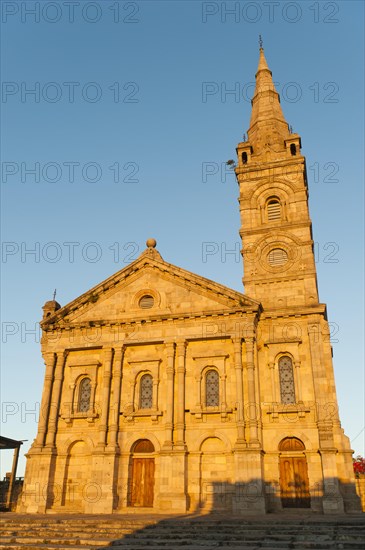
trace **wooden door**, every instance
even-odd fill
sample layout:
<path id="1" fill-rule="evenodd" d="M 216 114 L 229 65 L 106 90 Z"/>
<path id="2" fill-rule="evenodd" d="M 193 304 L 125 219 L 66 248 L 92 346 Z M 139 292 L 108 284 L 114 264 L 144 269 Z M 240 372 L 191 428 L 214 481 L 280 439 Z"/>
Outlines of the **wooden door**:
<path id="1" fill-rule="evenodd" d="M 154 475 L 155 467 L 154 458 L 133 458 L 132 473 L 131 502 L 131 506 L 142 507 L 153 507 L 154 491 Z"/>
<path id="2" fill-rule="evenodd" d="M 309 508 L 310 504 L 309 483 L 307 469 L 306 457 L 280 457 L 280 481 L 282 506 L 286 508 Z"/>

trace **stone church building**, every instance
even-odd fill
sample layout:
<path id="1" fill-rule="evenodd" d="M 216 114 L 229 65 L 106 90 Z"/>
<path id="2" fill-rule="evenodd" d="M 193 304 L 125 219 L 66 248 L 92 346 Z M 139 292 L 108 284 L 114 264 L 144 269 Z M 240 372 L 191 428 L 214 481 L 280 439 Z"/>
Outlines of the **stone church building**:
<path id="1" fill-rule="evenodd" d="M 326 306 L 319 302 L 313 244 L 305 160 L 301 152 L 301 139 L 288 126 L 261 47 L 248 139 L 238 144 L 235 170 L 238 182 L 245 294 L 168 263 L 158 251 L 152 238 L 138 259 L 62 308 L 55 300 L 45 303 L 42 325 L 42 352 L 46 366 L 38 433 L 29 452 L 20 511 L 32 513 L 101 513 L 150 512 L 171 513 L 225 511 L 236 513 L 262 513 L 300 507 L 327 514 L 361 510 L 355 491 L 350 444 L 339 421 Z"/>

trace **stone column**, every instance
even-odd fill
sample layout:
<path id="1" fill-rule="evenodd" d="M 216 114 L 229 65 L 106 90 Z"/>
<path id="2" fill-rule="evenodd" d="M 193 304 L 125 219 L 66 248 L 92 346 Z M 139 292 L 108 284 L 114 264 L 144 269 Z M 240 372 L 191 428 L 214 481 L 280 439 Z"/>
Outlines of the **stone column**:
<path id="1" fill-rule="evenodd" d="M 298 403 L 302 402 L 302 394 L 301 383 L 300 370 L 301 362 L 299 361 L 294 361 L 294 376 L 296 392 L 296 402 Z"/>
<path id="2" fill-rule="evenodd" d="M 234 493 L 232 501 L 232 512 L 236 514 L 249 514 L 264 513 L 266 508 L 265 501 L 263 477 L 263 465 L 262 454 L 258 437 L 258 426 L 255 382 L 254 355 L 254 340 L 253 336 L 245 338 L 246 352 L 246 361 L 243 360 L 242 353 L 242 343 L 240 339 L 236 339 L 234 348 L 238 403 L 242 399 L 243 404 L 242 368 L 246 363 L 245 376 L 245 383 L 247 384 L 248 396 L 248 406 L 244 410 L 244 420 L 247 413 L 247 422 L 243 426 L 244 429 L 242 442 L 237 441 L 234 455 L 235 465 L 235 482 Z M 247 425 L 249 428 L 249 439 L 246 444 L 247 434 Z M 242 438 L 242 431 L 240 427 L 240 434 Z"/>
<path id="3" fill-rule="evenodd" d="M 97 382 L 97 376 L 98 374 L 96 370 L 95 376 L 96 377 L 91 380 L 91 390 L 90 403 L 90 407 L 89 411 L 91 415 L 94 415 L 96 411 L 95 403 L 95 399 Z"/>
<path id="4" fill-rule="evenodd" d="M 175 375 L 173 379 L 174 355 L 174 351 L 173 344 L 166 343 L 167 367 L 168 378 L 167 383 L 167 401 L 166 440 L 160 454 L 160 462 L 159 509 L 168 513 L 185 513 L 187 509 L 186 481 L 186 457 L 185 434 L 185 363 L 186 341 L 179 341 L 176 346 Z M 177 386 L 176 399 L 174 404 L 174 382 Z M 172 436 L 175 440 L 172 448 L 171 443 Z M 171 422 L 172 428 L 169 427 Z"/>
<path id="5" fill-rule="evenodd" d="M 68 352 L 64 351 L 62 352 L 58 352 L 57 355 L 53 386 L 52 390 L 52 394 L 50 406 L 47 435 L 46 440 L 46 446 L 52 448 L 54 447 L 57 427 L 59 410 L 62 385 L 65 364 Z"/>
<path id="6" fill-rule="evenodd" d="M 97 446 L 99 449 L 104 447 L 106 443 L 107 429 L 109 412 L 110 394 L 111 372 L 111 368 L 113 352 L 112 348 L 104 348 L 103 351 L 104 356 L 103 367 L 103 384 L 101 404 L 101 415 L 99 429 L 99 440 Z"/>
<path id="7" fill-rule="evenodd" d="M 113 366 L 112 389 L 113 399 L 110 412 L 110 426 L 108 440 L 109 441 L 108 448 L 116 450 L 119 447 L 118 442 L 118 437 L 120 413 L 121 384 L 123 373 L 122 375 L 123 363 L 123 357 L 124 349 L 122 347 L 116 349 L 114 355 Z"/>
<path id="8" fill-rule="evenodd" d="M 323 493 L 322 502 L 324 514 L 339 513 L 344 513 L 344 504 L 340 489 L 340 484 L 337 473 L 336 454 L 336 449 L 329 449 L 321 448 L 320 452 L 322 464 L 323 480 Z"/>
<path id="9" fill-rule="evenodd" d="M 38 427 L 38 432 L 35 444 L 36 447 L 41 447 L 44 445 L 47 428 L 47 423 L 49 415 L 52 387 L 54 372 L 56 355 L 52 352 L 53 353 L 46 353 L 44 356 L 45 365 L 46 365 L 45 379 L 42 397 Z"/>
<path id="10" fill-rule="evenodd" d="M 243 410 L 244 406 L 243 385 L 243 379 L 242 356 L 242 339 L 236 339 L 232 342 L 234 343 L 234 359 L 236 378 L 236 383 L 237 415 L 237 441 L 236 445 L 246 445 L 245 437 L 244 418 Z"/>
<path id="11" fill-rule="evenodd" d="M 68 408 L 68 409 L 70 416 L 71 417 L 71 414 L 74 414 L 77 410 L 77 403 L 75 403 L 76 384 L 74 383 L 72 384 L 71 384 L 69 390 L 70 388 L 69 394 L 70 398 L 70 402 Z M 71 422 L 71 419 L 70 417 L 69 419 Z M 91 411 L 92 413 L 92 409 L 91 407 Z"/>
<path id="12" fill-rule="evenodd" d="M 313 378 L 313 383 L 316 401 L 318 419 L 317 421 L 319 440 L 319 451 L 321 456 L 323 481 L 323 492 L 322 503 L 324 513 L 343 513 L 344 509 L 344 504 L 340 489 L 337 467 L 337 459 L 336 455 L 338 451 L 335 444 L 333 428 L 333 419 L 329 417 L 327 408 L 328 400 L 336 403 L 336 396 L 329 391 L 332 380 L 328 381 L 323 353 L 323 344 L 320 320 L 316 319 L 308 327 Z"/>
<path id="13" fill-rule="evenodd" d="M 173 423 L 174 417 L 173 418 L 174 407 L 174 361 L 175 347 L 174 343 L 165 343 L 165 352 L 167 364 L 166 370 L 167 376 L 167 395 L 166 410 L 165 433 L 165 441 L 163 447 L 166 449 L 172 449 L 173 443 Z"/>
<path id="14" fill-rule="evenodd" d="M 158 376 L 154 376 L 153 379 L 153 396 L 152 409 L 153 411 L 157 411 L 158 409 L 158 396 L 159 382 L 159 378 Z"/>
<path id="15" fill-rule="evenodd" d="M 277 388 L 276 380 L 275 363 L 273 362 L 269 362 L 268 365 L 270 373 L 271 378 L 272 394 L 272 402 L 274 403 L 278 403 Z"/>
<path id="16" fill-rule="evenodd" d="M 176 446 L 183 448 L 185 447 L 185 365 L 186 345 L 186 341 L 177 343 L 176 351 L 177 359 L 177 405 L 176 434 Z"/>
<path id="17" fill-rule="evenodd" d="M 309 338 L 313 380 L 313 388 L 314 388 L 318 419 L 319 425 L 324 422 L 326 425 L 326 407 L 324 406 L 328 401 L 328 399 L 332 400 L 332 394 L 329 398 L 328 385 L 322 351 L 322 338 L 320 322 L 317 319 L 316 322 L 312 322 L 308 327 L 308 334 Z"/>
<path id="18" fill-rule="evenodd" d="M 254 352 L 254 337 L 249 337 L 245 338 L 246 348 L 246 363 L 247 373 L 248 395 L 249 402 L 248 405 L 248 422 L 250 434 L 249 442 L 255 446 L 259 444 L 258 437 L 258 429 L 257 406 L 256 400 L 255 377 Z"/>
<path id="19" fill-rule="evenodd" d="M 221 391 L 220 394 L 220 400 L 219 398 L 221 412 L 225 412 L 227 408 L 226 395 L 226 380 L 227 376 L 224 371 L 224 373 L 221 373 L 220 378 Z"/>
<path id="20" fill-rule="evenodd" d="M 202 378 L 202 374 L 199 370 L 198 375 L 197 373 L 195 377 L 196 387 L 196 399 L 197 397 L 196 404 L 196 409 L 200 411 L 204 405 L 202 402 L 202 393 L 201 386 Z"/>

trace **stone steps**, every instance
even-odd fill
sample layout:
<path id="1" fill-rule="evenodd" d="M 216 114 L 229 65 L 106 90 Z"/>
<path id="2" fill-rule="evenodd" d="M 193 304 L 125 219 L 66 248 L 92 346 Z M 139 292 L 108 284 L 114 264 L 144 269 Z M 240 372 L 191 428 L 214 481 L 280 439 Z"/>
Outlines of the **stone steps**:
<path id="1" fill-rule="evenodd" d="M 262 548 L 277 550 L 295 549 L 300 550 L 311 549 L 334 550 L 346 549 L 363 550 L 365 546 L 365 516 L 340 516 L 342 517 L 273 515 L 251 518 L 237 518 L 208 515 L 192 517 L 186 516 L 176 517 L 146 516 L 142 518 L 136 515 L 112 516 L 55 516 L 29 516 L 10 514 L 0 518 L 1 548 L 12 550 L 82 550 L 174 550 L 180 548 L 188 550 L 202 550 L 216 548 L 223 550 L 256 550 Z"/>
<path id="2" fill-rule="evenodd" d="M 265 548 L 268 550 L 287 550 L 291 549 L 302 550 L 308 549 L 319 550 L 363 550 L 364 546 L 363 544 L 356 545 L 330 542 L 326 543 L 317 543 L 309 544 L 300 542 L 298 543 L 295 542 L 288 545 L 277 546 L 273 546 L 269 543 L 259 542 L 248 545 L 244 544 L 238 544 L 237 546 L 227 545 L 220 545 L 218 546 L 211 542 L 204 545 L 193 545 L 182 546 L 180 548 L 185 548 L 188 550 L 200 550 L 216 548 L 220 550 L 233 550 L 237 549 L 248 550 L 258 550 L 261 548 Z M 159 548 L 164 550 L 168 549 L 171 550 L 181 546 L 153 546 L 148 545 L 142 546 L 136 546 L 133 544 L 128 548 L 135 550 L 147 550 L 150 548 Z M 109 545 L 108 550 L 123 550 L 129 547 L 127 546 L 116 546 L 110 547 Z"/>
<path id="3" fill-rule="evenodd" d="M 121 529 L 115 529 L 111 528 L 97 529 L 87 528 L 85 529 L 79 528 L 72 528 L 72 535 L 79 538 L 87 536 L 90 534 L 94 536 L 108 536 L 109 538 L 113 536 L 121 538 L 122 535 L 126 535 L 135 531 L 135 528 Z M 26 529 L 21 528 L 21 529 L 12 527 L 8 528 L 2 528 L 1 531 L 2 537 L 15 537 L 19 532 L 23 536 L 32 536 L 32 528 L 28 526 Z M 50 525 L 48 529 L 47 526 L 39 528 L 37 525 L 37 536 L 42 537 L 49 538 L 60 532 L 60 528 Z"/>
<path id="4" fill-rule="evenodd" d="M 59 547 L 63 548 L 65 546 L 74 548 L 76 545 L 82 548 L 89 547 L 95 548 L 108 545 L 110 541 L 110 538 L 96 539 L 93 540 L 80 538 L 79 537 L 71 538 L 67 535 L 64 537 L 57 537 L 55 538 L 51 537 L 45 538 L 37 536 L 31 537 L 28 536 L 8 537 L 1 538 L 1 548 L 6 543 L 9 545 L 24 545 L 28 546 L 41 545 L 46 545 Z"/>
<path id="5" fill-rule="evenodd" d="M 343 534 L 345 533 L 323 533 L 317 534 L 309 533 L 305 535 L 300 535 L 296 532 L 292 532 L 280 534 L 269 534 L 266 532 L 239 533 L 235 532 L 218 533 L 214 530 L 214 539 L 217 541 L 224 541 L 228 537 L 233 541 L 245 541 L 256 540 L 263 537 L 268 540 L 291 540 L 295 539 L 300 540 L 332 540 L 335 538 L 347 537 L 351 536 L 352 540 L 362 539 L 363 534 L 359 533 Z M 182 532 L 176 532 L 172 529 L 170 534 L 166 534 L 161 532 L 158 533 L 159 539 L 163 539 L 167 541 L 183 538 L 183 539 L 196 540 L 197 534 Z M 136 541 L 137 540 L 151 539 L 151 534 L 145 533 L 136 533 L 132 535 Z M 199 536 L 210 534 L 208 533 L 200 532 Z M 127 534 L 125 538 L 129 538 Z M 157 535 L 152 535 L 153 537 Z"/>
<path id="6" fill-rule="evenodd" d="M 61 544 L 53 544 L 45 543 L 47 544 L 39 543 L 30 544 L 16 543 L 1 543 L 0 548 L 11 550 L 75 550 L 75 548 L 82 548 L 82 550 L 95 550 L 95 547 L 87 545 L 82 546 Z"/>
<path id="7" fill-rule="evenodd" d="M 142 520 L 131 518 L 116 519 L 112 517 L 109 521 L 99 516 L 92 518 L 83 518 L 71 516 L 59 518 L 50 516 L 46 517 L 32 516 L 20 516 L 18 520 L 16 514 L 0 517 L 0 531 L 1 537 L 0 548 L 11 550 L 39 550 L 43 549 L 52 550 L 75 550 L 76 547 L 85 550 L 94 550 L 106 546 L 113 540 L 142 529 L 157 520 Z"/>
<path id="8" fill-rule="evenodd" d="M 252 550 L 258 550 L 262 548 L 277 550 L 304 550 L 308 549 L 319 550 L 363 550 L 364 546 L 363 544 L 355 546 L 350 543 L 335 543 L 331 542 L 326 544 L 307 545 L 306 543 L 292 543 L 289 545 L 274 547 L 264 543 L 258 543 L 247 546 L 238 545 L 235 549 Z M 87 546 L 65 545 L 60 545 L 40 544 L 38 543 L 33 545 L 15 544 L 1 544 L 1 548 L 12 550 L 75 550 L 75 548 L 79 548 L 83 550 L 95 550 L 95 547 Z M 217 546 L 212 543 L 207 543 L 204 545 L 192 545 L 180 546 L 186 550 L 200 550 L 216 548 L 220 550 L 234 550 L 235 547 L 231 545 L 221 545 Z M 130 545 L 129 549 L 147 550 L 151 548 L 151 545 L 139 546 Z M 126 546 L 108 546 L 106 550 L 125 550 Z M 172 550 L 180 547 L 174 545 L 173 547 L 169 546 L 161 546 L 158 548 Z"/>
<path id="9" fill-rule="evenodd" d="M 148 550 L 163 550 L 179 548 L 185 548 L 191 550 L 201 550 L 212 548 L 235 550 L 250 550 L 264 548 L 273 550 L 296 549 L 316 549 L 329 550 L 344 549 L 363 550 L 365 543 L 365 523 L 360 521 L 325 521 L 293 519 L 289 518 L 285 521 L 278 518 L 270 518 L 270 520 L 249 521 L 245 520 L 226 521 L 198 520 L 162 521 L 156 525 L 150 526 L 114 541 L 107 548 L 115 550 Z"/>

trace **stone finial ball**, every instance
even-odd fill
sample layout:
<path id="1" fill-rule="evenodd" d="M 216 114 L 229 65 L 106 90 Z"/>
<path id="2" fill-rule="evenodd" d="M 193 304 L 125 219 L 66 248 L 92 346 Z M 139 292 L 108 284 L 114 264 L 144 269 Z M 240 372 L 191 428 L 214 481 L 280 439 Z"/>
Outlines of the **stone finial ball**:
<path id="1" fill-rule="evenodd" d="M 155 239 L 151 238 L 149 238 L 146 242 L 147 247 L 150 248 L 155 248 L 157 243 Z"/>

